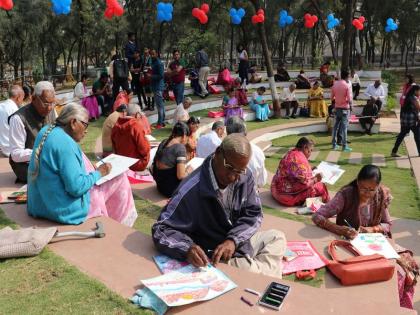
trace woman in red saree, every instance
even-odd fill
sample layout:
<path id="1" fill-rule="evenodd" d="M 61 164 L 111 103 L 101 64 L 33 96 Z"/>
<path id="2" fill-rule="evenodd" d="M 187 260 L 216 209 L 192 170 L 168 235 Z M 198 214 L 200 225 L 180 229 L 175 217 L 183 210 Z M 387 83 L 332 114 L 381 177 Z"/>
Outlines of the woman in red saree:
<path id="1" fill-rule="evenodd" d="M 324 203 L 330 200 L 327 188 L 325 184 L 321 182 L 322 178 L 320 174 L 313 176 L 311 167 L 308 160 L 311 154 L 314 145 L 313 141 L 303 136 L 297 143 L 295 148 L 291 149 L 283 158 L 280 162 L 278 169 L 271 183 L 271 191 L 273 198 L 277 200 L 280 204 L 287 206 L 299 206 L 303 204 L 307 198 L 316 197 L 321 197 Z"/>

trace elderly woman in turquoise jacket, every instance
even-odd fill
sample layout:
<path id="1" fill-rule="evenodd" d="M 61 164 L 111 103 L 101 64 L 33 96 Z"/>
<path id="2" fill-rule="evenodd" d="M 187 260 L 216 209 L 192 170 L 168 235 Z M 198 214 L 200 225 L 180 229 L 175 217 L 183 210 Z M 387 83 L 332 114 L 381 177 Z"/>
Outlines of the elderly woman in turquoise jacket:
<path id="1" fill-rule="evenodd" d="M 137 216 L 130 185 L 125 174 L 116 177 L 98 186 L 94 184 L 102 177 L 107 175 L 111 170 L 111 165 L 106 163 L 95 169 L 90 162 L 82 152 L 78 144 L 83 138 L 87 132 L 89 116 L 85 108 L 76 104 L 70 104 L 65 106 L 54 124 L 43 128 L 39 133 L 36 139 L 28 171 L 28 212 L 30 216 L 44 218 L 66 224 L 80 224 L 90 217 L 103 216 L 108 216 L 124 224 L 132 226 Z"/>

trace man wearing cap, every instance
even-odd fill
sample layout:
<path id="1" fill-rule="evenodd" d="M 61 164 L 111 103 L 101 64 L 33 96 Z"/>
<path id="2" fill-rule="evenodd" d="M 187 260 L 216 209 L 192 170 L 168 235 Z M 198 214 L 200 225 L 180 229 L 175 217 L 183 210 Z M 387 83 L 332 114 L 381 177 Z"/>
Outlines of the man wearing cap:
<path id="1" fill-rule="evenodd" d="M 263 215 L 259 196 L 255 189 L 255 185 L 252 173 L 247 168 L 251 155 L 251 147 L 249 142 L 243 135 L 233 134 L 226 137 L 215 153 L 206 158 L 201 167 L 196 170 L 181 183 L 168 203 L 163 209 L 157 221 L 152 228 L 152 234 L 155 245 L 160 252 L 178 260 L 185 260 L 197 267 L 204 267 L 210 262 L 215 266 L 222 261 L 230 265 L 253 272 L 260 273 L 281 278 L 282 274 L 282 267 L 281 260 L 286 247 L 285 234 L 277 230 L 259 231 Z"/>

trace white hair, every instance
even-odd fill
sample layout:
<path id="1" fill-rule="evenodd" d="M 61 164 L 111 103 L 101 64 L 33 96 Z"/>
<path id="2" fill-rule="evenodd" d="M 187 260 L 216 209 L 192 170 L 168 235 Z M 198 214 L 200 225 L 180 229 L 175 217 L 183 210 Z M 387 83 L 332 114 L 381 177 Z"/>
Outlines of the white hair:
<path id="1" fill-rule="evenodd" d="M 55 91 L 54 87 L 52 83 L 48 81 L 40 81 L 35 85 L 34 92 L 35 95 L 40 96 L 42 95 L 43 91 L 50 91 L 55 92 Z"/>
<path id="2" fill-rule="evenodd" d="M 191 97 L 185 97 L 183 103 L 190 103 L 191 104 L 193 102 Z"/>
<path id="3" fill-rule="evenodd" d="M 139 105 L 135 104 L 129 104 L 127 108 L 127 115 L 130 116 L 134 116 L 138 113 L 141 113 L 141 110 Z"/>
<path id="4" fill-rule="evenodd" d="M 21 86 L 17 85 L 14 85 L 10 88 L 9 93 L 9 98 L 12 98 L 17 97 L 21 94 L 24 94 L 24 92 Z"/>

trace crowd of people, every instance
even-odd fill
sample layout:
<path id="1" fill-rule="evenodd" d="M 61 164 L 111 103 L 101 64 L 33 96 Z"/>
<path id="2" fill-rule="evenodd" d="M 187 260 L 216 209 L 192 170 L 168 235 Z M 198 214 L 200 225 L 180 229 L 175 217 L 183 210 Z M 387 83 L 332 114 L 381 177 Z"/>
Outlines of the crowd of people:
<path id="1" fill-rule="evenodd" d="M 152 228 L 153 241 L 159 251 L 171 257 L 189 262 L 200 268 L 211 262 L 215 265 L 222 261 L 239 268 L 276 277 L 282 276 L 281 259 L 286 249 L 286 235 L 280 230 L 260 231 L 263 215 L 259 192 L 267 184 L 268 178 L 263 151 L 247 139 L 247 130 L 242 106 L 248 104 L 246 91 L 249 80 L 249 57 L 243 46 L 238 46 L 239 62 L 239 80 L 233 80 L 224 67 L 220 76 L 229 81 L 226 95 L 221 102 L 225 120 L 215 120 L 210 131 L 198 137 L 200 120 L 188 112 L 194 100 L 185 96 L 186 66 L 181 59 L 180 51 L 176 50 L 166 72 L 156 50 L 145 49 L 142 55 L 135 44 L 133 34 L 129 34 L 124 58 L 117 54 L 113 57 L 109 73 L 102 73 L 93 85 L 92 92 L 88 92 L 86 75 L 75 87 L 75 102 L 65 105 L 60 112 L 55 110 L 56 98 L 53 85 L 45 80 L 36 84 L 30 101 L 25 105 L 26 93 L 19 85 L 11 86 L 8 100 L 0 105 L 0 153 L 7 157 L 18 182 L 28 183 L 28 214 L 36 218 L 43 218 L 65 224 L 79 224 L 92 217 L 106 216 L 131 227 L 138 217 L 127 172 L 100 184 L 95 183 L 112 172 L 112 164 L 100 162 L 95 167 L 78 145 L 88 131 L 90 121 L 98 119 L 100 112 L 106 116 L 102 131 L 103 158 L 112 153 L 138 159 L 130 168 L 132 172 L 150 172 L 156 184 L 156 189 L 169 200 Z M 344 187 L 332 198 L 319 173 L 315 175 L 308 160 L 316 143 L 303 136 L 281 160 L 271 183 L 271 195 L 281 206 L 294 207 L 303 205 L 307 198 L 320 197 L 324 205 L 313 216 L 313 222 L 319 227 L 351 239 L 359 233 L 374 232 L 391 236 L 389 206 L 392 199 L 390 190 L 382 184 L 380 168 L 372 165 L 363 166 L 356 179 Z M 281 107 L 286 109 L 286 118 L 297 118 L 300 105 L 295 90 L 303 87 L 309 90 L 306 105 L 310 117 L 327 117 L 332 109 L 336 112 L 332 135 L 332 148 L 350 152 L 347 130 L 353 102 L 359 96 L 360 80 L 356 73 L 342 70 L 340 80 L 328 75 L 329 63 L 321 67 L 319 80 L 311 81 L 302 70 L 295 82 L 284 88 L 281 97 Z M 409 75 L 401 99 L 401 130 L 391 154 L 396 157 L 398 148 L 407 133 L 413 131 L 420 154 L 419 124 L 420 88 Z M 153 149 L 150 141 L 151 127 L 143 110 L 158 108 L 157 130 L 165 126 L 165 77 L 170 81 L 177 106 L 173 117 L 171 134 Z M 365 90 L 368 101 L 363 114 L 363 126 L 369 134 L 384 101 L 385 93 L 379 79 Z M 209 57 L 201 46 L 196 55 L 199 95 L 204 98 L 208 96 Z M 252 96 L 249 104 L 259 122 L 268 120 L 272 109 L 264 98 L 265 88 L 260 86 Z M 415 287 L 406 285 L 407 271 L 399 267 L 398 279 L 401 305 L 410 308 Z M 284 65 L 280 65 L 275 81 L 291 81 Z M 327 108 L 323 87 L 331 89 L 332 107 Z M 196 157 L 204 160 L 199 168 L 187 164 Z M 131 100 L 137 93 L 138 105 Z M 336 215 L 336 224 L 328 220 Z"/>

